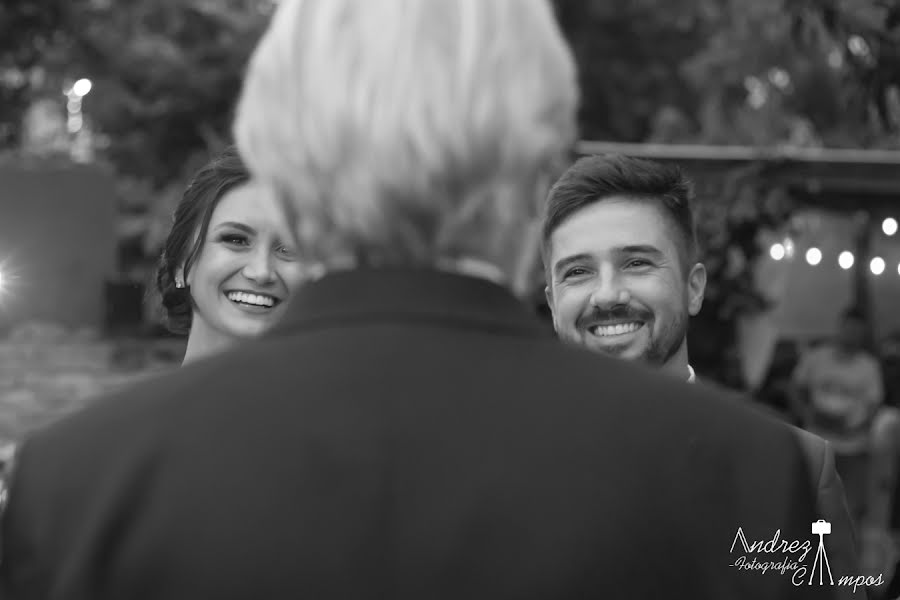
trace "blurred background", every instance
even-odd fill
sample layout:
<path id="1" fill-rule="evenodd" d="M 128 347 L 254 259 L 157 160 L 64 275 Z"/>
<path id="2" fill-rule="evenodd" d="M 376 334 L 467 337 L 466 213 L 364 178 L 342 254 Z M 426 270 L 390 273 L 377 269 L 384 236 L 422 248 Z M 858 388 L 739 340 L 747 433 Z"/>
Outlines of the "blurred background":
<path id="1" fill-rule="evenodd" d="M 864 308 L 872 350 L 883 364 L 889 404 L 900 405 L 900 239 L 900 1 L 889 0 L 555 0 L 557 15 L 578 59 L 583 96 L 579 153 L 617 152 L 679 163 L 697 183 L 699 232 L 710 279 L 703 311 L 692 321 L 690 359 L 700 376 L 749 393 L 755 400 L 785 414 L 785 385 L 801 351 L 834 334 L 841 311 L 852 304 Z M 179 364 L 184 341 L 165 334 L 151 293 L 153 269 L 174 208 L 191 174 L 229 143 L 229 125 L 244 66 L 275 5 L 275 0 L 20 0 L 0 4 L 0 445 L 81 405 L 96 392 Z M 536 269 L 534 310 L 545 314 L 540 269 Z"/>

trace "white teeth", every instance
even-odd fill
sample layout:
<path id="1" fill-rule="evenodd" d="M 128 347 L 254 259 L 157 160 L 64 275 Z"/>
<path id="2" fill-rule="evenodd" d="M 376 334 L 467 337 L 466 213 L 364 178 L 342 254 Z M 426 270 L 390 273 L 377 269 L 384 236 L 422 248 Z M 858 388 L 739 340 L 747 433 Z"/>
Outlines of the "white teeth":
<path id="1" fill-rule="evenodd" d="M 599 336 L 606 336 L 621 335 L 635 331 L 641 327 L 641 323 L 632 322 L 632 323 L 603 326 L 598 325 L 591 328 L 592 334 Z"/>
<path id="2" fill-rule="evenodd" d="M 275 302 L 274 298 L 266 295 L 261 295 L 244 292 L 230 292 L 226 295 L 230 300 L 238 302 L 260 306 L 270 307 L 274 306 Z"/>

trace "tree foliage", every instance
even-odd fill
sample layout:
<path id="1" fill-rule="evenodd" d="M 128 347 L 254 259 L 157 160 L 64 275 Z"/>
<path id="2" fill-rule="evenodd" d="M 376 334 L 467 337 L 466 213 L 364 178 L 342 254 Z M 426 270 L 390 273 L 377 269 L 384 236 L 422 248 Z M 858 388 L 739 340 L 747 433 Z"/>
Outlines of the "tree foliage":
<path id="1" fill-rule="evenodd" d="M 900 0 L 553 0 L 559 20 L 578 61 L 582 93 L 581 138 L 607 141 L 850 147 L 897 147 L 900 122 Z M 136 257 L 152 256 L 180 190 L 191 173 L 230 138 L 229 126 L 244 66 L 277 0 L 18 0 L 0 4 L 0 148 L 11 148 L 20 141 L 22 114 L 37 101 L 58 100 L 61 113 L 65 111 L 62 90 L 78 77 L 89 77 L 95 84 L 82 109 L 96 137 L 98 157 L 114 167 L 122 182 L 123 234 Z M 707 310 L 727 332 L 737 314 L 766 306 L 753 289 L 751 273 L 761 229 L 778 227 L 791 214 L 772 199 L 784 192 L 765 186 L 765 172 L 752 165 L 725 178 L 699 207 L 712 279 Z"/>
<path id="2" fill-rule="evenodd" d="M 556 0 L 558 16 L 578 58 L 584 99 L 581 123 L 584 138 L 635 142 L 650 141 L 725 144 L 855 147 L 896 146 L 890 125 L 898 118 L 893 106 L 900 77 L 900 53 L 891 31 L 900 23 L 900 3 L 889 9 L 875 0 L 838 1 L 834 0 L 735 0 Z"/>
<path id="3" fill-rule="evenodd" d="M 41 96 L 59 97 L 62 111 L 62 89 L 78 77 L 88 77 L 94 82 L 92 93 L 84 99 L 84 113 L 100 137 L 100 153 L 122 176 L 148 179 L 157 188 L 183 176 L 185 167 L 195 154 L 218 150 L 229 137 L 229 123 L 245 63 L 267 21 L 273 3 L 266 0 L 69 0 L 23 0 L 4 10 L 0 28 L 0 63 L 20 75 L 7 77 L 20 85 L 3 85 L 2 112 L 7 118 L 7 144 L 17 137 L 17 122 L 28 101 Z"/>
<path id="4" fill-rule="evenodd" d="M 863 119 L 875 127 L 893 134 L 900 125 L 900 113 L 897 96 L 900 76 L 900 2 L 894 0 L 801 0 L 786 4 L 786 11 L 792 23 L 792 34 L 804 49 L 814 52 L 826 47 L 834 61 L 845 65 L 846 100 L 850 100 L 855 111 L 854 117 Z"/>
<path id="5" fill-rule="evenodd" d="M 581 122 L 583 138 L 636 142 L 643 141 L 879 147 L 896 145 L 897 87 L 900 82 L 900 3 L 888 0 L 554 0 L 558 17 L 578 59 L 583 95 Z M 84 106 L 84 113 L 99 135 L 101 153 L 121 174 L 149 179 L 158 188 L 182 176 L 193 155 L 215 149 L 229 136 L 228 126 L 244 65 L 273 8 L 274 0 L 20 0 L 0 6 L 0 146 L 10 146 L 17 141 L 22 112 L 39 96 L 60 97 L 60 90 L 76 77 L 89 77 L 96 83 Z"/>

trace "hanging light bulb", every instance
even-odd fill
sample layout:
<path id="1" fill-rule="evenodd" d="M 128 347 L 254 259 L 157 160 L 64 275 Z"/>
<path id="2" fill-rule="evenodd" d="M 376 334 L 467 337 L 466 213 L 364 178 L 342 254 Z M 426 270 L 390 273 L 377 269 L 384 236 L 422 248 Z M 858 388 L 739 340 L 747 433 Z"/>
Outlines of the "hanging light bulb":
<path id="1" fill-rule="evenodd" d="M 815 247 L 810 247 L 807 251 L 805 256 L 808 263 L 813 266 L 817 265 L 821 262 L 822 258 L 822 251 Z"/>
<path id="2" fill-rule="evenodd" d="M 885 234 L 889 236 L 893 236 L 898 230 L 898 223 L 896 219 L 890 217 L 883 220 L 882 225 L 882 229 Z"/>
<path id="3" fill-rule="evenodd" d="M 779 261 L 783 259 L 786 254 L 786 250 L 784 246 L 780 243 L 776 243 L 771 246 L 770 251 L 770 255 L 773 260 Z"/>
<path id="4" fill-rule="evenodd" d="M 871 272 L 875 275 L 879 275 L 883 273 L 885 268 L 885 261 L 880 257 L 874 257 L 870 262 L 870 268 Z"/>
<path id="5" fill-rule="evenodd" d="M 72 87 L 72 91 L 76 96 L 80 97 L 84 97 L 91 91 L 92 87 L 92 83 L 90 79 L 85 78 L 81 78 L 74 83 Z"/>
<path id="6" fill-rule="evenodd" d="M 849 251 L 844 251 L 840 253 L 838 259 L 838 263 L 841 268 L 845 270 L 849 269 L 854 265 L 855 259 L 853 253 Z"/>

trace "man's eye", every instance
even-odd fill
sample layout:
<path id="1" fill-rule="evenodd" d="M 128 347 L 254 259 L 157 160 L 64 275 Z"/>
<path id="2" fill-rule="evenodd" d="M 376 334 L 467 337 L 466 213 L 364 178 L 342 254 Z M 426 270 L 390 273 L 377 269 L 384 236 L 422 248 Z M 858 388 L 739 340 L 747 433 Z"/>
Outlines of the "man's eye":
<path id="1" fill-rule="evenodd" d="M 587 273 L 586 269 L 579 267 L 575 267 L 565 272 L 564 277 L 568 278 L 569 277 L 575 277 L 583 275 Z"/>
<path id="2" fill-rule="evenodd" d="M 649 261 L 642 259 L 633 259 L 626 264 L 627 267 L 632 268 L 639 268 L 651 266 L 651 264 Z"/>

